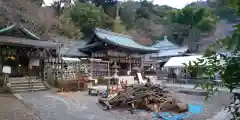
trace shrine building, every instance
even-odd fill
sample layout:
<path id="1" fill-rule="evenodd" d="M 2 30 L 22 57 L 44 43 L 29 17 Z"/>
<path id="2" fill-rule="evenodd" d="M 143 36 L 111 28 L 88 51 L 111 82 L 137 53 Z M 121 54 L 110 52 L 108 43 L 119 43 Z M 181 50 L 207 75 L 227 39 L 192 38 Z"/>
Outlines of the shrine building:
<path id="1" fill-rule="evenodd" d="M 3 66 L 10 66 L 11 70 L 10 77 L 14 77 L 33 76 L 42 76 L 43 71 L 44 67 L 43 63 L 44 64 L 43 60 L 48 58 L 51 56 L 57 56 L 57 52 L 56 49 L 57 49 L 59 45 L 55 43 L 48 41 L 44 40 L 40 40 L 40 38 L 25 28 L 20 24 L 13 24 L 0 29 L 0 52 L 1 50 L 0 57 L 0 67 L 2 71 Z"/>
<path id="2" fill-rule="evenodd" d="M 80 51 L 86 54 L 91 58 L 94 58 L 103 60 L 108 61 L 110 62 L 110 66 L 113 66 L 115 62 L 119 67 L 119 75 L 129 75 L 133 74 L 134 69 L 138 70 L 142 69 L 142 63 L 143 65 L 142 58 L 144 54 L 147 54 L 159 52 L 157 48 L 149 47 L 141 45 L 133 40 L 130 36 L 125 35 L 116 33 L 109 31 L 97 28 L 89 41 L 87 41 L 85 45 L 81 48 L 80 47 Z M 111 70 L 111 75 L 113 74 L 113 70 Z M 99 70 L 101 69 L 103 68 L 99 68 Z"/>

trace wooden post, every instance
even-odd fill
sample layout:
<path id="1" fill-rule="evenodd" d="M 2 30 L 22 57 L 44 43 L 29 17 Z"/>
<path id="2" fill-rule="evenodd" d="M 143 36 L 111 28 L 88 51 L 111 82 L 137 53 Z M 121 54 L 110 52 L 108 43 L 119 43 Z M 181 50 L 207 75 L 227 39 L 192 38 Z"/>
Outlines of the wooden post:
<path id="1" fill-rule="evenodd" d="M 129 69 L 130 73 L 127 75 L 131 75 L 132 69 L 132 64 L 131 66 L 132 61 L 131 60 L 131 55 L 128 60 L 129 60 Z"/>
<path id="2" fill-rule="evenodd" d="M 108 64 L 107 70 L 108 68 L 108 79 L 110 82 L 110 63 L 108 61 L 107 66 Z"/>
<path id="3" fill-rule="evenodd" d="M 109 94 L 110 81 L 110 63 L 108 61 L 107 65 L 108 63 L 108 77 L 107 90 L 107 98 Z"/>
<path id="4" fill-rule="evenodd" d="M 77 91 L 79 91 L 79 88 L 80 84 L 79 86 L 80 82 L 79 84 L 80 80 L 77 80 L 78 86 L 77 90 L 78 89 Z"/>
<path id="5" fill-rule="evenodd" d="M 91 73 L 90 74 L 92 79 L 93 73 L 93 60 L 94 59 L 90 58 L 91 66 Z"/>
<path id="6" fill-rule="evenodd" d="M 144 59 L 143 61 L 143 56 L 141 56 L 140 59 L 140 72 L 142 72 L 144 66 L 143 65 Z"/>
<path id="7" fill-rule="evenodd" d="M 52 66 L 53 70 L 54 76 L 53 79 L 51 81 L 52 86 L 54 86 L 54 82 L 56 78 L 56 70 L 57 68 L 53 57 L 51 57 L 52 62 L 53 64 L 52 63 L 53 67 Z"/>

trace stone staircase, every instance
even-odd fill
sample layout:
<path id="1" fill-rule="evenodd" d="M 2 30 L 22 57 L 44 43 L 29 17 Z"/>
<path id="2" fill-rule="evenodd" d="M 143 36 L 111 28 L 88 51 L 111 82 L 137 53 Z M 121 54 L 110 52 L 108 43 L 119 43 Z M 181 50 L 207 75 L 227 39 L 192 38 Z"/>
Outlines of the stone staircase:
<path id="1" fill-rule="evenodd" d="M 46 83 L 45 83 L 40 79 L 36 77 L 17 77 L 13 78 L 9 78 L 10 88 L 11 89 L 13 93 L 25 92 L 29 92 L 42 91 L 47 90 L 50 88 L 48 87 L 47 87 Z"/>

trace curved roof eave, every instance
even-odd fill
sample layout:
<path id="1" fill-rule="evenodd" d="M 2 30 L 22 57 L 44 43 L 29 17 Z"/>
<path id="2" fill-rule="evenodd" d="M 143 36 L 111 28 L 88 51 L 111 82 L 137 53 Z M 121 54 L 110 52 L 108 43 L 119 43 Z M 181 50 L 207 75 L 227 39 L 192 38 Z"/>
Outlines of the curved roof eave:
<path id="1" fill-rule="evenodd" d="M 0 29 L 0 33 L 2 33 L 11 29 L 15 27 L 16 24 L 13 24 L 4 28 Z"/>
<path id="2" fill-rule="evenodd" d="M 21 30 L 33 39 L 38 40 L 41 38 L 37 36 L 25 28 L 21 25 L 20 25 L 19 29 Z M 4 28 L 0 29 L 0 33 L 7 32 L 7 31 L 12 29 L 18 26 L 16 25 L 18 24 L 13 24 Z"/>
<path id="3" fill-rule="evenodd" d="M 31 32 L 27 29 L 22 26 L 19 28 L 22 30 L 30 36 L 31 36 L 31 38 L 38 40 L 40 40 L 40 37 L 37 36 Z"/>
<path id="4" fill-rule="evenodd" d="M 106 43 L 111 44 L 115 46 L 120 46 L 124 48 L 135 50 L 141 52 L 149 53 L 153 53 L 158 52 L 158 49 L 157 48 L 147 47 L 139 44 L 132 40 L 128 38 L 127 40 L 124 39 L 127 39 L 125 38 L 114 35 L 112 35 L 108 33 L 101 33 L 100 31 L 100 33 L 97 31 L 95 31 L 96 36 L 101 40 Z M 119 42 L 117 43 L 115 42 L 116 40 L 115 41 L 110 39 L 108 39 L 112 37 L 116 37 L 120 39 L 120 38 L 123 39 L 126 41 L 124 42 Z M 130 43 L 125 43 L 128 42 Z"/>
<path id="5" fill-rule="evenodd" d="M 168 40 L 167 36 L 164 36 L 164 39 L 160 41 L 159 41 L 155 44 L 150 47 L 161 49 L 172 49 L 179 48 L 179 46 L 175 44 L 174 44 Z"/>
<path id="6" fill-rule="evenodd" d="M 2 43 L 10 44 L 8 43 L 20 45 L 25 45 L 34 47 L 47 48 L 56 48 L 60 45 L 57 43 L 52 42 L 48 41 L 44 41 L 36 40 L 21 38 L 8 36 L 1 36 L 2 39 L 0 39 L 1 44 Z"/>
<path id="7" fill-rule="evenodd" d="M 115 46 L 119 46 L 125 48 L 134 50 L 146 53 L 155 53 L 156 52 L 157 53 L 158 52 L 157 48 L 156 50 L 144 49 L 138 48 L 130 47 L 126 45 L 120 45 L 107 39 L 101 39 L 106 43 L 111 44 Z"/>

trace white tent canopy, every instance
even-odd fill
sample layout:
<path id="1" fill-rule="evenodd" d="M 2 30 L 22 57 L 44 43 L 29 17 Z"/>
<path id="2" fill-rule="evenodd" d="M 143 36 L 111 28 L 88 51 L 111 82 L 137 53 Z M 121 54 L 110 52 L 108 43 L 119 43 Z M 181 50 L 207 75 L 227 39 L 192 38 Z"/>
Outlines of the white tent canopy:
<path id="1" fill-rule="evenodd" d="M 199 59 L 203 58 L 203 55 L 196 55 L 192 56 L 189 56 L 175 57 L 170 58 L 166 64 L 165 62 L 164 68 L 180 68 L 184 67 L 184 63 L 187 64 L 190 62 L 188 61 L 197 61 L 197 59 Z"/>
<path id="2" fill-rule="evenodd" d="M 62 57 L 62 60 L 67 61 L 71 62 L 69 61 L 73 62 L 77 62 L 81 60 L 78 58 L 72 58 L 66 57 Z"/>

